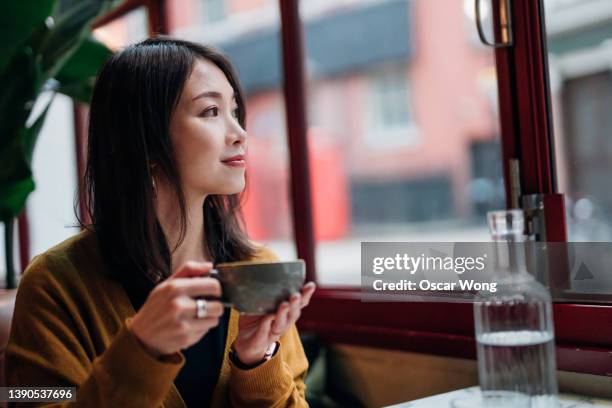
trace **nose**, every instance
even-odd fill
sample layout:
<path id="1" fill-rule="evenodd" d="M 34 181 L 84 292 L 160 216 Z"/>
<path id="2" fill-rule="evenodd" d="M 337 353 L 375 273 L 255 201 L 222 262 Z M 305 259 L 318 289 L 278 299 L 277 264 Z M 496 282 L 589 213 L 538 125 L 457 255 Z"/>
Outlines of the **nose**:
<path id="1" fill-rule="evenodd" d="M 246 145 L 247 133 L 238 122 L 236 119 L 233 119 L 229 125 L 228 134 L 228 143 L 232 145 L 238 145 L 242 144 Z"/>

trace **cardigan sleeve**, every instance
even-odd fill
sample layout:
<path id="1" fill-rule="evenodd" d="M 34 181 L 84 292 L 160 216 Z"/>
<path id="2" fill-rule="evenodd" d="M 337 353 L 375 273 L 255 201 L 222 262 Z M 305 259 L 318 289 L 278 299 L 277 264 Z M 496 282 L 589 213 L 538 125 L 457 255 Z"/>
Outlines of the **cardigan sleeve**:
<path id="1" fill-rule="evenodd" d="M 245 370 L 239 368 L 230 361 L 229 401 L 232 407 L 308 407 L 305 397 L 305 379 L 308 368 L 308 362 L 296 326 L 292 325 L 279 340 L 280 347 L 270 360 L 254 368 Z M 274 252 L 262 247 L 256 259 L 261 260 L 277 260 L 278 258 Z"/>
<path id="2" fill-rule="evenodd" d="M 308 407 L 305 397 L 305 386 L 304 382 L 308 367 L 308 363 L 296 328 L 294 324 L 280 339 L 280 348 L 270 360 L 254 368 L 245 370 L 236 367 L 230 360 L 231 372 L 229 390 L 230 403 L 232 407 Z"/>
<path id="3" fill-rule="evenodd" d="M 7 385 L 15 387 L 36 386 L 77 386 L 76 403 L 47 403 L 42 406 L 112 407 L 133 406 L 157 407 L 161 405 L 184 361 L 184 357 L 179 353 L 167 357 L 164 361 L 156 359 L 148 353 L 127 327 L 128 318 L 114 336 L 105 350 L 96 356 L 94 347 L 80 317 L 73 315 L 79 308 L 79 299 L 72 298 L 62 281 L 62 275 L 52 273 L 44 254 L 33 261 L 21 280 L 17 294 L 10 338 L 6 351 L 6 363 Z M 63 266 L 70 267 L 67 260 L 53 260 L 54 273 Z"/>

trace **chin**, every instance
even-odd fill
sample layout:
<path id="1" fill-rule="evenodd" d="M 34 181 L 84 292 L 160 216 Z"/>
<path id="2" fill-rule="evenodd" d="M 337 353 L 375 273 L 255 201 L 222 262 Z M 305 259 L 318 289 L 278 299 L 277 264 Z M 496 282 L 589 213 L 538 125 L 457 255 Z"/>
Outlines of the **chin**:
<path id="1" fill-rule="evenodd" d="M 233 183 L 229 185 L 224 186 L 225 188 L 221 189 L 224 191 L 219 194 L 230 195 L 238 194 L 243 192 L 245 188 L 245 182 L 243 181 L 240 183 Z"/>

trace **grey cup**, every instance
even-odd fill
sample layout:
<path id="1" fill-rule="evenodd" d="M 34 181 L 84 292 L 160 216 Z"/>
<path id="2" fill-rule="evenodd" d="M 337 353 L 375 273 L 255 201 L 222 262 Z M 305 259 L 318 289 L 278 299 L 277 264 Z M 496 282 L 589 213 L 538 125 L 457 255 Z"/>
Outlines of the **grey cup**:
<path id="1" fill-rule="evenodd" d="M 303 260 L 283 262 L 240 262 L 217 264 L 209 275 L 219 280 L 221 285 L 223 294 L 222 301 L 226 304 L 232 306 L 242 313 L 248 314 L 259 315 L 275 312 L 279 304 L 289 298 L 292 293 L 299 293 L 305 279 L 305 265 Z"/>

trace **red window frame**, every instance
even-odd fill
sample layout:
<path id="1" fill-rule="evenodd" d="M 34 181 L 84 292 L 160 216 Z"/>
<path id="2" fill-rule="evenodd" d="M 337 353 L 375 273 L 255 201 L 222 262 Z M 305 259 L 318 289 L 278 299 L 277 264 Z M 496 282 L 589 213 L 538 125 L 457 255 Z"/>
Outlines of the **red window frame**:
<path id="1" fill-rule="evenodd" d="M 514 47 L 495 49 L 498 83 L 502 152 L 508 207 L 510 203 L 509 161 L 519 158 L 522 193 L 527 194 L 543 194 L 548 241 L 567 241 L 563 196 L 556 191 L 551 113 L 549 95 L 543 8 L 543 0 L 514 0 L 510 2 L 514 26 Z M 392 303 L 361 303 L 359 288 L 335 287 L 320 287 L 298 323 L 301 330 L 315 332 L 325 341 L 474 359 L 476 355 L 471 304 L 420 302 Z M 286 103 L 286 119 L 292 178 L 291 188 L 294 235 L 298 256 L 307 262 L 307 279 L 316 281 L 315 254 L 308 161 L 307 127 L 304 64 L 303 32 L 297 0 L 279 0 L 283 56 L 284 92 Z M 565 371 L 612 376 L 612 306 L 570 303 L 554 303 L 554 310 L 558 368 Z M 118 9 L 97 21 L 96 26 L 105 24 L 140 6 L 148 7 L 150 33 L 169 33 L 164 0 L 128 0 Z M 75 107 L 75 124 L 79 165 L 82 169 L 85 134 L 83 111 Z"/>

